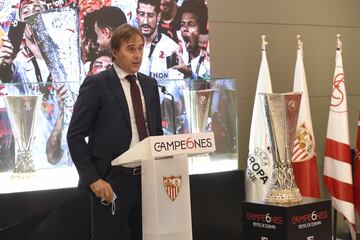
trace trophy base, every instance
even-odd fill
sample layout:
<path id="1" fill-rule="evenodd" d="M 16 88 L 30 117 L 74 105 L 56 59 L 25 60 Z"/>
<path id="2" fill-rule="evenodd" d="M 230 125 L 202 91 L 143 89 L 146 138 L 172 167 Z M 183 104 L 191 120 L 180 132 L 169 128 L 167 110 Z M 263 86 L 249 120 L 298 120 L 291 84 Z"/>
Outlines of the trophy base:
<path id="1" fill-rule="evenodd" d="M 264 200 L 262 200 L 266 203 L 281 204 L 288 204 L 297 203 L 302 201 L 302 198 L 300 192 L 298 188 L 290 190 L 281 190 L 283 191 L 275 190 L 271 190 L 265 194 Z"/>
<path id="2" fill-rule="evenodd" d="M 268 204 L 258 201 L 246 201 L 242 202 L 242 219 L 244 235 L 243 239 L 270 240 L 331 240 L 332 230 L 332 215 L 331 200 L 327 199 L 319 199 L 304 197 L 301 203 L 287 204 Z"/>
<path id="3" fill-rule="evenodd" d="M 35 177 L 37 175 L 36 172 L 28 172 L 26 173 L 14 173 L 11 175 L 11 179 L 17 179 L 21 180 L 26 179 L 31 179 Z"/>

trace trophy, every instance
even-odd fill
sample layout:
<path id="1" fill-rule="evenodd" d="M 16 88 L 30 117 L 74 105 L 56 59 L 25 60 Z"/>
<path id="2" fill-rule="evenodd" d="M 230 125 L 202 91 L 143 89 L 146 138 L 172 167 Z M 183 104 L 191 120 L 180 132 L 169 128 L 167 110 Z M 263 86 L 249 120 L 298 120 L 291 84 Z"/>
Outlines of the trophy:
<path id="1" fill-rule="evenodd" d="M 212 97 L 214 91 L 213 89 L 195 90 L 183 89 L 183 93 L 185 109 L 190 131 L 192 133 L 196 133 L 205 132 L 207 121 L 209 115 L 210 105 Z"/>
<path id="2" fill-rule="evenodd" d="M 67 87 L 68 95 L 64 102 L 65 108 L 69 110 L 65 113 L 71 112 L 82 80 L 84 76 L 84 72 L 82 68 L 80 44 L 79 23 L 79 13 L 77 8 L 67 7 L 62 8 L 53 9 L 29 16 L 26 20 L 32 31 L 34 37 L 40 49 L 42 55 L 52 76 L 54 82 L 59 83 L 63 83 Z M 65 117 L 65 121 L 69 120 L 70 115 Z"/>
<path id="3" fill-rule="evenodd" d="M 36 125 L 38 113 L 40 109 L 42 101 L 42 95 L 33 95 L 29 96 L 4 96 L 11 127 L 14 135 L 15 140 L 17 144 L 17 154 L 13 177 L 22 177 L 29 176 L 28 174 L 35 172 L 34 162 L 33 162 L 31 150 L 34 139 L 34 130 Z"/>
<path id="4" fill-rule="evenodd" d="M 283 203 L 287 204 L 300 202 L 302 199 L 300 192 L 295 182 L 292 166 L 292 153 L 296 130 L 297 123 L 301 100 L 301 93 L 286 93 L 282 94 L 260 93 L 260 98 L 262 102 L 266 125 L 268 130 L 271 151 L 274 161 L 271 181 L 264 198 L 264 202 L 271 203 Z"/>

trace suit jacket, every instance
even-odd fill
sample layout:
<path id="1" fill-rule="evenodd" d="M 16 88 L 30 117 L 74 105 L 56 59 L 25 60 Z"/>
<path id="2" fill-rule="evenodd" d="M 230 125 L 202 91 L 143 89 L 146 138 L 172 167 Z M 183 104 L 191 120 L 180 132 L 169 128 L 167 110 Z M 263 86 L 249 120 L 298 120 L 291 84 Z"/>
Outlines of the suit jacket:
<path id="1" fill-rule="evenodd" d="M 100 178 L 105 179 L 107 174 L 111 168 L 111 161 L 118 156 L 128 150 L 132 137 L 129 110 L 123 89 L 119 78 L 114 68 L 110 69 L 86 78 L 80 88 L 79 95 L 75 104 L 74 109 L 67 136 L 68 145 L 72 159 L 79 173 L 79 188 L 87 187 Z M 161 116 L 159 93 L 156 80 L 138 72 L 138 78 L 144 95 L 148 126 L 150 135 L 162 135 Z M 88 136 L 88 143 L 84 140 Z"/>

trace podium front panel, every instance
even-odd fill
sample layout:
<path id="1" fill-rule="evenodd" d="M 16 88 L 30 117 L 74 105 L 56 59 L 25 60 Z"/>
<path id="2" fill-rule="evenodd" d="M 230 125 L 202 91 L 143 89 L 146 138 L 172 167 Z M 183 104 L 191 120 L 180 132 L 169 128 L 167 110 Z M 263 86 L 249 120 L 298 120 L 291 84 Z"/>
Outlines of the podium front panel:
<path id="1" fill-rule="evenodd" d="M 192 240 L 191 214 L 188 163 L 186 156 L 179 156 L 175 158 L 147 161 L 142 161 L 142 191 L 143 203 L 142 207 L 143 217 L 143 230 L 144 240 Z"/>

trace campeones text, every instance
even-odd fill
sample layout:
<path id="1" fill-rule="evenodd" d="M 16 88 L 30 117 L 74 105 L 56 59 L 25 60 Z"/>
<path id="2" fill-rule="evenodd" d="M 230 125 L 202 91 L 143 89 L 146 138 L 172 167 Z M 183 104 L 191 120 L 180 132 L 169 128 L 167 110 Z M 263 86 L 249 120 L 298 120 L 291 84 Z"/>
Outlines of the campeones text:
<path id="1" fill-rule="evenodd" d="M 213 143 L 212 144 L 211 138 L 194 139 L 193 137 L 190 137 L 185 140 L 181 140 L 168 142 L 155 142 L 153 146 L 155 151 L 159 152 L 164 151 L 173 151 L 191 149 L 207 148 L 211 148 Z"/>

